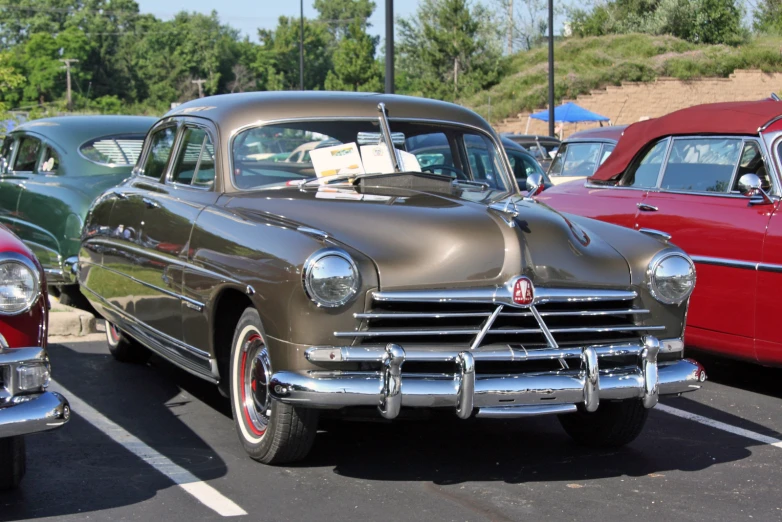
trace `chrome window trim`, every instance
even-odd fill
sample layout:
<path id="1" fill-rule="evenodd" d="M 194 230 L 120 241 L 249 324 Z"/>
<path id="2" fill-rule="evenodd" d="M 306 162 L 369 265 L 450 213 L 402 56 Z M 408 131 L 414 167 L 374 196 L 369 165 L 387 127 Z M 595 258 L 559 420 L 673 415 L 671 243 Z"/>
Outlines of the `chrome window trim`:
<path id="1" fill-rule="evenodd" d="M 782 164 L 782 158 L 779 154 L 779 148 L 782 144 L 782 131 L 780 131 L 771 136 L 771 149 L 767 145 L 766 140 L 761 137 L 760 142 L 765 155 L 764 160 L 770 158 L 775 161 L 766 161 L 767 167 L 771 167 L 775 175 L 771 176 L 774 189 L 772 196 L 778 196 L 782 195 L 782 180 L 781 182 L 782 172 L 780 169 L 780 164 Z"/>
<path id="2" fill-rule="evenodd" d="M 215 142 L 211 130 L 208 125 L 200 123 L 196 123 L 185 120 L 181 124 L 177 132 L 177 138 L 175 141 L 175 145 L 172 149 L 176 151 L 177 155 L 180 151 L 184 139 L 184 135 L 188 127 L 200 128 L 204 129 L 207 135 L 212 142 L 213 147 L 215 150 L 215 176 L 211 186 L 202 186 L 180 183 L 173 180 L 174 163 L 169 159 L 169 166 L 163 180 L 163 184 L 173 186 L 177 188 L 185 188 L 207 192 L 213 190 L 217 179 L 217 156 Z M 194 172 L 194 177 L 200 167 L 201 161 L 201 157 L 199 156 L 196 170 Z"/>
<path id="3" fill-rule="evenodd" d="M 170 155 L 166 166 L 161 176 L 157 178 L 145 175 L 142 166 L 145 165 L 151 151 L 151 138 L 155 133 L 168 127 L 175 127 L 174 143 L 172 145 L 172 152 L 176 149 L 181 121 L 172 117 L 163 120 L 151 128 L 145 138 L 144 145 L 136 166 L 133 170 L 132 177 L 149 181 L 156 180 L 159 182 L 167 176 L 170 168 L 171 160 Z"/>
<path id="4" fill-rule="evenodd" d="M 35 286 L 34 291 L 34 297 L 28 302 L 24 308 L 12 312 L 8 312 L 0 310 L 0 316 L 17 316 L 30 310 L 37 302 L 41 296 L 41 274 L 39 269 L 31 259 L 21 253 L 15 252 L 7 251 L 0 254 L 0 264 L 8 262 L 14 262 L 22 264 L 32 272 Z"/>
<path id="5" fill-rule="evenodd" d="M 235 139 L 239 134 L 249 129 L 291 123 L 334 121 L 340 121 L 377 123 L 377 118 L 369 117 L 342 117 L 336 116 L 322 117 L 307 117 L 266 120 L 262 120 L 236 128 L 229 135 L 227 148 L 229 167 L 227 175 L 230 181 L 227 185 L 240 192 L 263 190 L 264 186 L 247 189 L 241 189 L 234 184 L 234 162 L 233 147 Z M 477 132 L 489 138 L 498 151 L 504 167 L 504 180 L 507 190 L 499 192 L 506 194 L 512 194 L 519 191 L 509 159 L 500 140 L 495 136 L 481 128 L 470 124 L 443 120 L 420 118 L 388 118 L 389 124 L 397 121 L 441 125 L 447 125 L 466 128 Z"/>

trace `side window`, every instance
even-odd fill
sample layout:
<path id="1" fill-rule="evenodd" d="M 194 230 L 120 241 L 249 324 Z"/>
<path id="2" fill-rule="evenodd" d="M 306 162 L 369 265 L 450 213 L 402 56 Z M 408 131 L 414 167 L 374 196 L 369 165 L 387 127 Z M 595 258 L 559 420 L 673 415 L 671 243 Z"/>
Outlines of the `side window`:
<path id="1" fill-rule="evenodd" d="M 763 190 L 769 192 L 773 187 L 770 176 L 764 162 L 763 156 L 758 143 L 753 140 L 747 140 L 744 144 L 739 162 L 738 170 L 733 183 L 732 191 L 739 191 L 738 183 L 741 177 L 746 174 L 756 174 L 761 181 Z"/>
<path id="2" fill-rule="evenodd" d="M 4 140 L 2 146 L 0 150 L 0 174 L 5 174 L 8 169 L 11 158 L 15 149 L 15 147 L 18 142 L 15 136 L 7 136 Z"/>
<path id="3" fill-rule="evenodd" d="M 613 151 L 615 147 L 615 145 L 611 144 L 605 144 L 603 147 L 600 160 L 599 165 L 602 165 L 611 154 Z"/>
<path id="4" fill-rule="evenodd" d="M 46 147 L 42 156 L 41 161 L 38 167 L 38 171 L 44 173 L 56 173 L 58 169 L 59 165 L 59 160 L 56 152 L 49 147 Z"/>
<path id="5" fill-rule="evenodd" d="M 145 176 L 153 178 L 159 178 L 164 172 L 171 153 L 176 133 L 176 126 L 171 126 L 157 130 L 150 138 L 151 143 L 149 152 L 141 172 Z"/>
<path id="6" fill-rule="evenodd" d="M 661 189 L 683 191 L 727 193 L 730 189 L 732 177 L 742 151 L 743 140 L 734 138 L 700 138 L 696 139 L 675 139 L 672 146 L 670 155 L 666 165 L 661 186 Z"/>
<path id="7" fill-rule="evenodd" d="M 18 152 L 14 163 L 13 170 L 21 172 L 34 172 L 39 158 L 39 156 L 41 151 L 42 143 L 37 139 L 29 137 L 23 137 L 20 143 Z"/>
<path id="8" fill-rule="evenodd" d="M 664 138 L 649 149 L 640 161 L 631 166 L 626 172 L 619 185 L 640 188 L 651 188 L 656 186 L 657 181 L 668 146 L 669 140 Z"/>
<path id="9" fill-rule="evenodd" d="M 567 152 L 568 146 L 567 144 L 562 144 L 559 148 L 552 162 L 548 172 L 550 176 L 557 176 L 562 174 L 564 163 L 565 156 Z"/>
<path id="10" fill-rule="evenodd" d="M 465 134 L 463 137 L 464 143 L 472 173 L 472 180 L 487 183 L 490 187 L 497 188 L 499 185 L 497 173 L 501 170 L 498 164 L 499 160 L 496 154 L 495 146 L 486 138 L 482 136 L 470 134 Z"/>
<path id="11" fill-rule="evenodd" d="M 185 132 L 171 178 L 174 183 L 203 187 L 209 187 L 213 184 L 215 176 L 214 149 L 210 138 L 205 129 L 196 127 L 187 127 Z"/>

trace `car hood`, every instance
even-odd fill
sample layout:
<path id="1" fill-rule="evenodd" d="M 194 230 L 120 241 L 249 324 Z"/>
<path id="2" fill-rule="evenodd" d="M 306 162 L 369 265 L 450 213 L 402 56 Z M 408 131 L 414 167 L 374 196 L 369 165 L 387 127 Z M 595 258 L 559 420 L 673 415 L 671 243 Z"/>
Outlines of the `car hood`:
<path id="1" fill-rule="evenodd" d="M 513 228 L 506 221 L 513 219 L 507 213 L 489 208 L 485 203 L 463 199 L 474 196 L 466 191 L 462 197 L 403 189 L 383 189 L 374 193 L 359 193 L 354 189 L 321 188 L 302 191 L 297 188 L 249 192 L 235 196 L 224 205 L 247 218 L 262 221 L 280 221 L 289 226 L 306 227 L 325 232 L 331 239 L 368 256 L 377 266 L 381 288 L 436 288 L 497 285 L 521 274 L 531 277 L 535 283 L 556 286 L 596 286 L 625 287 L 630 285 L 630 271 L 627 261 L 606 241 L 560 214 L 534 202 L 521 201 L 516 204 L 517 215 Z"/>

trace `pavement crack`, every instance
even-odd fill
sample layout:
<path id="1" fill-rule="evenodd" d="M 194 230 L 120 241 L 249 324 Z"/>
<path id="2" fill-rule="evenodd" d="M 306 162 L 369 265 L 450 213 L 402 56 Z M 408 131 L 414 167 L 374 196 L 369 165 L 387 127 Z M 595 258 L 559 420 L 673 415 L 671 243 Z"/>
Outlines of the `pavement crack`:
<path id="1" fill-rule="evenodd" d="M 472 498 L 459 495 L 431 482 L 425 482 L 424 489 L 429 492 L 435 494 L 461 506 L 493 522 L 515 522 L 514 519 L 508 517 L 495 509 L 488 507 L 477 502 Z"/>

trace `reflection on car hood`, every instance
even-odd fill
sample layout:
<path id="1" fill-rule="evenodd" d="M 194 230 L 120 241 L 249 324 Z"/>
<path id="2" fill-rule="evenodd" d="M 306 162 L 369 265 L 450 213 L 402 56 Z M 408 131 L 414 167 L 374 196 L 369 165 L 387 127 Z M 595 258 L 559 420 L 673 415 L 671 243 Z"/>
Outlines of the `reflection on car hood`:
<path id="1" fill-rule="evenodd" d="M 505 220 L 511 218 L 506 213 L 488 208 L 486 204 L 439 193 L 428 193 L 397 189 L 362 194 L 350 188 L 323 187 L 304 191 L 292 187 L 287 189 L 259 191 L 237 195 L 225 205 L 246 218 L 258 220 L 280 219 L 294 226 L 306 226 L 326 232 L 330 238 L 361 252 L 375 262 L 383 288 L 482 286 L 500 284 L 519 274 L 529 275 L 538 284 L 569 286 L 599 285 L 626 286 L 630 284 L 629 268 L 625 259 L 604 240 L 583 230 L 557 213 L 533 202 L 518 202 L 517 207 L 516 227 L 509 227 Z"/>

